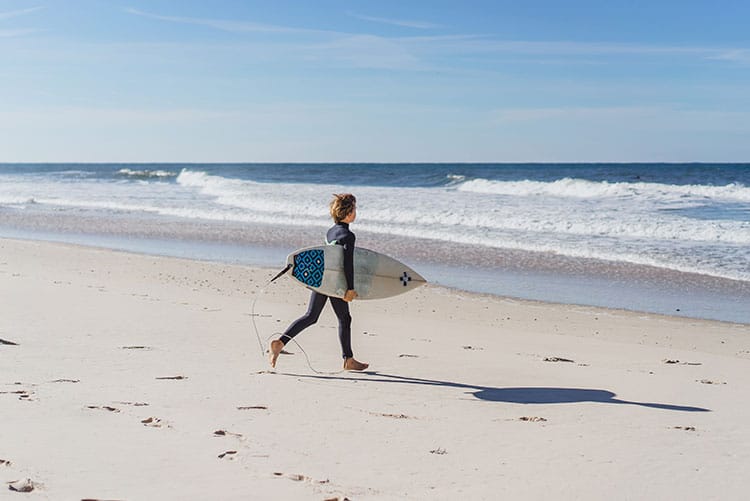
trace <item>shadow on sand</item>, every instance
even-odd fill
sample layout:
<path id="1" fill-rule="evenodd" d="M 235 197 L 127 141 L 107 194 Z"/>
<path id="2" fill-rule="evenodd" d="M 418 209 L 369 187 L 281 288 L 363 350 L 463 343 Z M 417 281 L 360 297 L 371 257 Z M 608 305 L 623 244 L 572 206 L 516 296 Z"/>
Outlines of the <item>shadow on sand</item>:
<path id="1" fill-rule="evenodd" d="M 617 399 L 615 393 L 605 390 L 593 389 L 538 387 L 499 388 L 444 381 L 415 378 L 389 374 L 384 374 L 373 371 L 360 373 L 355 376 L 302 375 L 298 374 L 280 373 L 284 375 L 302 378 L 319 379 L 323 380 L 362 381 L 381 383 L 408 384 L 466 389 L 476 398 L 487 401 L 526 404 L 558 404 L 592 402 L 614 404 L 627 404 L 666 410 L 689 412 L 711 412 L 704 408 L 657 403 L 637 402 Z"/>

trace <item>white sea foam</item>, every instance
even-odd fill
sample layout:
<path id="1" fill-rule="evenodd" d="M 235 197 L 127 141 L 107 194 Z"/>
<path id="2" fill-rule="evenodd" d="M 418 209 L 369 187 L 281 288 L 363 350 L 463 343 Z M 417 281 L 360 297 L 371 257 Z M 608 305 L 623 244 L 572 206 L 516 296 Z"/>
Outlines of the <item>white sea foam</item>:
<path id="1" fill-rule="evenodd" d="M 750 188 L 740 184 L 730 184 L 723 186 L 697 185 L 676 185 L 640 182 L 636 183 L 623 182 L 613 183 L 602 181 L 598 182 L 580 179 L 564 178 L 556 181 L 546 182 L 525 180 L 521 181 L 499 181 L 483 179 L 468 180 L 455 187 L 458 191 L 498 195 L 525 196 L 549 196 L 579 198 L 656 198 L 667 201 L 683 198 L 709 198 L 715 200 L 742 201 L 750 201 Z"/>
<path id="2" fill-rule="evenodd" d="M 31 180 L 23 175 L 4 177 L 0 187 L 0 205 L 27 206 L 34 200 L 41 207 L 65 207 L 150 214 L 195 220 L 306 226 L 325 228 L 330 224 L 327 202 L 332 192 L 356 191 L 360 208 L 357 228 L 393 238 L 416 237 L 493 248 L 507 248 L 636 263 L 750 281 L 750 220 L 685 217 L 681 210 L 719 201 L 743 204 L 743 197 L 750 199 L 749 189 L 741 185 L 712 186 L 694 185 L 683 186 L 649 183 L 613 183 L 568 179 L 550 182 L 528 181 L 505 182 L 474 179 L 450 178 L 458 184 L 437 188 L 416 188 L 264 183 L 229 178 L 194 169 L 185 169 L 166 182 L 157 177 L 142 179 L 140 183 L 83 178 L 70 183 L 51 177 Z"/>
<path id="3" fill-rule="evenodd" d="M 450 174 L 447 177 L 449 184 L 449 186 L 454 186 L 464 182 L 466 180 L 466 176 L 462 175 Z"/>
<path id="4" fill-rule="evenodd" d="M 163 170 L 134 170 L 127 168 L 123 168 L 118 171 L 117 174 L 122 176 L 138 178 L 165 178 L 174 177 L 178 175 L 177 173 Z"/>
<path id="5" fill-rule="evenodd" d="M 31 205 L 39 203 L 32 197 L 20 197 L 4 196 L 0 198 L 0 205 L 7 206 L 15 206 Z"/>
<path id="6" fill-rule="evenodd" d="M 78 170 L 71 169 L 69 170 L 65 170 L 50 174 L 53 175 L 68 176 L 79 177 L 85 177 L 94 176 L 95 174 L 94 172 Z"/>
<path id="7" fill-rule="evenodd" d="M 598 242 L 583 242 L 575 239 L 529 238 L 509 233 L 500 232 L 489 234 L 468 233 L 458 234 L 439 228 L 420 228 L 415 230 L 404 226 L 393 226 L 363 222 L 358 224 L 358 228 L 380 234 L 441 240 L 460 244 L 556 254 L 576 258 L 586 258 L 651 266 L 683 272 L 695 273 L 736 280 L 750 281 L 750 270 L 741 265 L 742 260 L 746 260 L 744 248 L 736 248 L 737 259 L 736 266 L 717 267 L 715 262 L 697 260 L 690 253 L 676 254 L 671 248 L 652 243 L 632 242 L 626 245 L 606 240 Z"/>
<path id="8" fill-rule="evenodd" d="M 202 195 L 213 198 L 213 202 L 224 207 L 248 210 L 256 213 L 273 214 L 287 218 L 287 223 L 291 223 L 293 218 L 298 218 L 306 216 L 327 220 L 325 196 L 321 197 L 319 185 L 297 184 L 286 184 L 282 185 L 261 183 L 243 180 L 229 179 L 219 176 L 209 175 L 204 172 L 188 170 L 184 169 L 177 178 L 177 183 L 183 186 L 195 189 Z"/>

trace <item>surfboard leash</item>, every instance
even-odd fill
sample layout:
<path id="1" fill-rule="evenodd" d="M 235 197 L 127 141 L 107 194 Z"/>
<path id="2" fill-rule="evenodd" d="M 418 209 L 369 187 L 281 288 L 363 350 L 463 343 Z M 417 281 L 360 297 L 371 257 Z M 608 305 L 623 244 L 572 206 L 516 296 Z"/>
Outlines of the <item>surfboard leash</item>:
<path id="1" fill-rule="evenodd" d="M 251 320 L 259 346 L 261 357 L 267 364 L 266 354 L 266 350 L 260 336 L 260 333 L 255 320 L 256 315 L 255 310 L 256 304 L 260 296 L 264 294 L 269 286 L 288 271 L 293 265 L 289 264 L 275 276 L 261 289 L 252 302 L 251 311 Z M 335 375 L 340 374 L 345 371 L 343 369 L 335 372 L 331 372 L 319 371 L 314 368 L 311 363 L 309 357 L 304 349 L 296 339 L 292 338 L 291 340 L 293 341 L 304 355 L 308 366 L 312 372 L 321 375 Z M 275 332 L 266 338 L 266 343 L 273 337 L 282 334 L 277 332 Z"/>
<path id="2" fill-rule="evenodd" d="M 256 314 L 255 309 L 258 298 L 265 293 L 267 288 L 275 281 L 287 272 L 292 266 L 292 264 L 288 264 L 285 268 L 275 275 L 257 294 L 252 303 L 250 316 L 259 346 L 261 355 L 261 357 L 265 359 L 265 349 L 260 337 L 260 333 L 255 320 Z M 276 332 L 266 339 L 266 341 L 276 334 Z"/>

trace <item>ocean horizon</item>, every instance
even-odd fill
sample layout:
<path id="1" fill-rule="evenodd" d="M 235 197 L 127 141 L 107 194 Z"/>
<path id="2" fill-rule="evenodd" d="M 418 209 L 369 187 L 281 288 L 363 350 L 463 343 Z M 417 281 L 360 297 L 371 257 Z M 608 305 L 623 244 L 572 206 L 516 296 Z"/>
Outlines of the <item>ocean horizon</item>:
<path id="1" fill-rule="evenodd" d="M 299 246 L 317 244 L 330 224 L 327 205 L 332 193 L 353 192 L 358 198 L 359 217 L 352 227 L 361 246 L 384 251 L 414 266 L 435 283 L 470 291 L 528 299 L 590 305 L 749 323 L 750 285 L 750 163 L 668 163 L 539 164 L 414 163 L 402 164 L 343 163 L 206 164 L 200 163 L 13 164 L 0 164 L 0 236 L 54 240 L 157 254 L 226 261 L 271 267 L 283 264 L 287 253 Z"/>

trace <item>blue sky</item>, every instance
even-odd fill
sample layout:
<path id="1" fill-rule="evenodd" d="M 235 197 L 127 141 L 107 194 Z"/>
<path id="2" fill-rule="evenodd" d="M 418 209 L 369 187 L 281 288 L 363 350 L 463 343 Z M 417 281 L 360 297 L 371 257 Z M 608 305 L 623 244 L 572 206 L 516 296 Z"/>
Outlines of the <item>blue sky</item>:
<path id="1" fill-rule="evenodd" d="M 411 1 L 318 0 L 314 1 L 63 0 L 47 1 L 0 0 L 0 162 L 267 162 L 403 162 L 750 161 L 750 2 L 742 1 Z"/>

